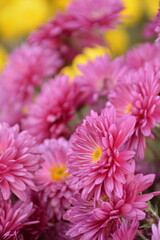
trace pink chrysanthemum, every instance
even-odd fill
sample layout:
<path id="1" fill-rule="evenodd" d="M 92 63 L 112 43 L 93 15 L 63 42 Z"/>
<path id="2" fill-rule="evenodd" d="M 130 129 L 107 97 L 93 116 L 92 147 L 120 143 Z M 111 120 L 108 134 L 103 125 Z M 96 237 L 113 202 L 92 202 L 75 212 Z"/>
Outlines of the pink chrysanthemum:
<path id="1" fill-rule="evenodd" d="M 158 226 L 154 225 L 156 224 L 152 224 L 152 240 L 159 240 L 160 238 L 160 221 L 159 219 Z"/>
<path id="2" fill-rule="evenodd" d="M 70 5 L 66 13 L 61 13 L 57 14 L 55 18 L 49 21 L 48 23 L 41 27 L 41 29 L 31 35 L 28 40 L 30 44 L 34 44 L 37 45 L 41 44 L 47 48 L 54 50 L 59 51 L 61 58 L 67 62 L 67 63 L 73 59 L 75 55 L 81 52 L 84 47 L 92 47 L 96 44 L 100 44 L 103 45 L 104 43 L 103 39 L 99 30 L 103 30 L 108 28 L 112 28 L 118 21 L 120 11 L 123 9 L 122 3 L 118 0 L 100 0 L 100 2 L 96 0 L 86 0 L 88 1 L 81 0 L 73 1 Z"/>
<path id="3" fill-rule="evenodd" d="M 120 226 L 118 230 L 112 235 L 112 239 L 115 240 L 122 240 L 120 239 L 127 240 L 134 240 L 136 235 L 136 233 L 138 229 L 139 224 L 137 220 L 134 219 L 133 221 L 124 221 L 120 223 Z"/>
<path id="4" fill-rule="evenodd" d="M 109 99 L 113 106 L 116 108 L 118 115 L 129 114 L 136 118 L 136 123 L 135 130 L 128 142 L 128 148 L 131 149 L 136 150 L 140 158 L 143 158 L 144 154 L 144 149 L 146 148 L 145 139 L 146 136 L 153 137 L 151 129 L 155 127 L 156 122 L 160 122 L 160 98 L 159 94 L 160 90 L 159 73 L 155 73 L 150 65 L 146 65 L 145 68 L 142 68 L 138 71 L 127 76 L 124 82 L 119 83 L 111 92 L 109 96 Z"/>
<path id="5" fill-rule="evenodd" d="M 121 1 L 117 0 L 77 0 L 75 1 L 74 1 L 70 4 L 68 9 L 68 13 L 75 18 L 75 23 L 76 21 L 80 28 L 87 28 L 96 27 L 104 29 L 114 27 L 115 25 L 119 20 L 120 15 L 120 11 L 123 9 L 123 5 Z"/>
<path id="6" fill-rule="evenodd" d="M 159 8 L 157 15 L 156 14 L 155 18 L 152 19 L 151 22 L 146 25 L 143 33 L 144 37 L 148 38 L 154 36 L 158 34 L 158 38 L 159 39 L 155 40 L 159 42 L 160 26 L 160 10 Z"/>
<path id="7" fill-rule="evenodd" d="M 8 91 L 4 91 L 3 87 L 1 88 L 0 86 L 0 97 L 1 95 L 0 102 L 0 122 L 6 122 L 10 124 L 10 126 L 14 126 L 15 124 L 20 123 L 20 120 L 24 114 L 23 113 L 27 105 L 25 104 L 22 98 L 21 99 L 15 95 L 13 94 L 10 95 Z"/>
<path id="8" fill-rule="evenodd" d="M 26 196 L 26 191 L 27 187 L 32 188 L 30 189 L 36 190 L 34 182 L 34 174 L 38 167 L 38 162 L 40 158 L 40 155 L 36 153 L 36 143 L 34 139 L 25 131 L 19 133 L 19 129 L 17 125 L 11 128 L 5 122 L 0 125 L 0 182 L 0 191 L 2 195 L 5 200 L 9 199 L 11 193 L 13 193 L 22 200 L 26 200 L 27 194 Z"/>
<path id="9" fill-rule="evenodd" d="M 30 224 L 24 224 L 24 225 L 19 232 L 18 236 L 20 240 L 38 240 L 42 233 L 43 235 L 47 230 L 48 232 L 48 216 L 46 215 L 46 211 L 45 206 L 37 192 L 29 191 L 27 192 L 28 198 L 28 202 L 29 200 L 32 204 L 32 211 L 30 215 L 28 217 L 27 222 L 32 223 Z M 32 224 L 33 223 L 35 224 Z"/>
<path id="10" fill-rule="evenodd" d="M 40 46 L 30 46 L 26 44 L 21 47 L 15 50 L 10 56 L 7 64 L 2 74 L 1 79 L 1 92 L 2 92 L 1 96 L 0 105 L 1 105 L 0 116 L 1 121 L 6 121 L 12 124 L 18 123 L 17 118 L 23 117 L 23 107 L 29 102 L 33 100 L 35 92 L 35 88 L 41 84 L 44 79 L 53 75 L 61 65 L 61 61 L 59 60 L 58 53 L 52 51 L 48 49 L 47 50 Z M 9 117 L 12 113 L 12 118 Z"/>
<path id="11" fill-rule="evenodd" d="M 126 63 L 129 68 L 129 69 L 133 70 L 137 70 L 144 66 L 147 63 L 151 63 L 155 58 L 159 57 L 160 51 L 160 47 L 152 43 L 145 43 L 143 44 L 142 44 L 136 48 L 134 48 L 128 51 L 126 55 Z M 146 53 L 147 51 L 147 55 Z"/>
<path id="12" fill-rule="evenodd" d="M 58 59 L 58 52 L 53 53 L 53 52 L 47 49 L 45 49 L 41 46 L 30 46 L 26 44 L 25 44 L 21 46 L 21 47 L 17 49 L 10 55 L 9 60 L 2 74 L 2 81 L 5 81 L 5 83 L 10 90 L 11 91 L 15 94 L 22 94 L 25 99 L 26 95 L 29 95 L 32 90 L 33 87 L 38 86 L 41 84 L 44 79 L 44 78 L 52 76 L 54 74 L 61 64 L 61 63 Z"/>
<path id="13" fill-rule="evenodd" d="M 66 164 L 67 159 L 68 143 L 65 139 L 61 138 L 57 140 L 53 139 L 45 140 L 43 145 L 40 146 L 40 151 L 42 154 L 43 159 L 44 157 L 44 162 L 41 169 L 36 173 L 36 177 L 38 186 L 41 191 L 41 197 L 42 201 L 46 204 L 47 213 L 50 219 L 54 217 L 59 220 L 62 219 L 64 213 L 70 205 L 69 201 L 72 195 L 72 191 L 68 182 L 68 174 Z"/>
<path id="14" fill-rule="evenodd" d="M 132 165 L 128 162 L 134 155 L 134 151 L 121 151 L 121 148 L 133 132 L 134 128 L 135 121 L 134 117 L 125 116 L 120 119 L 116 119 L 115 109 L 111 107 L 111 109 L 103 113 L 99 117 L 95 112 L 91 112 L 91 116 L 87 117 L 84 121 L 83 124 L 78 127 L 75 134 L 73 134 L 71 141 L 69 159 L 68 163 L 69 167 L 69 171 L 71 174 L 71 181 L 75 189 L 77 190 L 82 188 L 82 198 L 89 199 L 93 197 L 98 201 L 99 198 L 103 191 L 109 197 L 113 191 L 118 197 L 122 197 L 122 186 L 125 182 L 125 174 L 133 171 Z"/>
<path id="15" fill-rule="evenodd" d="M 96 33 L 93 29 L 88 30 L 88 29 L 83 28 L 79 29 L 79 24 L 76 20 L 75 17 L 68 13 L 62 14 L 58 13 L 55 18 L 50 20 L 48 23 L 43 26 L 37 31 L 32 34 L 31 35 L 28 40 L 28 42 L 32 45 L 40 45 L 44 46 L 44 48 L 53 50 L 54 51 L 58 51 L 60 57 L 64 63 L 67 62 L 67 63 L 73 60 L 73 59 L 77 54 L 81 52 L 84 47 L 92 47 L 96 44 L 100 44 L 100 45 L 104 44 L 101 34 Z"/>
<path id="16" fill-rule="evenodd" d="M 37 223 L 37 221 L 28 221 L 29 216 L 32 214 L 32 203 L 24 203 L 18 202 L 12 206 L 11 202 L 9 201 L 5 201 L 1 200 L 0 205 L 0 239 L 5 240 L 15 240 L 20 238 L 18 238 L 20 230 L 26 225 L 33 225 Z"/>
<path id="17" fill-rule="evenodd" d="M 125 72 L 126 68 L 124 66 L 124 60 L 122 57 L 118 58 L 113 61 L 110 61 L 108 55 L 105 55 L 101 57 L 97 57 L 94 61 L 90 61 L 85 65 L 79 65 L 78 67 L 82 75 L 76 77 L 75 81 L 82 85 L 81 89 L 83 92 L 88 94 L 88 101 L 91 102 L 96 102 L 99 96 L 104 96 L 106 101 L 106 99 L 108 91 L 111 90 L 118 80 L 120 76 L 122 76 Z"/>
<path id="18" fill-rule="evenodd" d="M 64 75 L 61 75 L 53 79 L 43 86 L 42 91 L 37 98 L 37 101 L 30 106 L 28 117 L 24 119 L 23 124 L 24 128 L 28 130 L 32 135 L 36 137 L 39 142 L 43 141 L 44 139 L 49 138 L 63 136 L 68 136 L 70 133 L 67 123 L 73 118 L 73 114 L 76 108 L 79 104 L 79 99 L 77 99 L 78 93 L 78 88 L 74 83 L 70 83 L 68 77 Z"/>
<path id="19" fill-rule="evenodd" d="M 65 215 L 65 219 L 66 219 L 72 223 L 72 228 L 66 233 L 71 237 L 78 237 L 82 240 L 101 240 L 101 239 L 105 240 L 112 239 L 112 235 L 119 229 L 119 222 L 121 218 L 125 218 L 127 220 L 135 220 L 133 219 L 141 220 L 145 218 L 145 214 L 144 210 L 148 207 L 146 201 L 150 200 L 153 196 L 160 193 L 141 194 L 141 192 L 147 189 L 153 182 L 155 175 L 148 175 L 144 176 L 141 174 L 133 176 L 132 174 L 128 176 L 127 182 L 123 186 L 123 195 L 119 198 L 114 195 L 110 198 L 107 196 L 103 196 L 102 200 L 100 199 L 96 202 L 83 200 L 79 197 L 73 199 L 72 204 L 73 206 L 69 209 Z"/>

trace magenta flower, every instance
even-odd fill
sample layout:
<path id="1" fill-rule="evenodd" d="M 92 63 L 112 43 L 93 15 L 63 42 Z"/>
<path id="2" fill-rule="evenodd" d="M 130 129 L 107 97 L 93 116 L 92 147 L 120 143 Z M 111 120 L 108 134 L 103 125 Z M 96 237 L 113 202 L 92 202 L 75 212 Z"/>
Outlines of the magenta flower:
<path id="1" fill-rule="evenodd" d="M 158 226 L 154 225 L 156 224 L 152 224 L 152 239 L 150 240 L 159 240 L 160 238 L 160 221 L 159 219 Z"/>
<path id="2" fill-rule="evenodd" d="M 29 216 L 32 214 L 32 203 L 24 203 L 18 202 L 12 206 L 11 202 L 9 201 L 7 201 L 1 200 L 0 205 L 0 239 L 9 240 L 14 240 L 19 239 L 18 236 L 20 236 L 19 233 L 22 228 L 26 225 L 33 225 L 37 223 L 37 221 L 28 221 Z"/>
<path id="3" fill-rule="evenodd" d="M 19 122 L 20 118 L 24 115 L 24 108 L 26 104 L 30 103 L 33 99 L 35 95 L 35 88 L 41 84 L 44 80 L 44 79 L 53 75 L 61 65 L 61 61 L 59 59 L 58 53 L 50 50 L 45 49 L 40 46 L 30 46 L 26 44 L 21 47 L 15 50 L 10 56 L 7 64 L 2 74 L 1 79 L 1 93 L 2 91 L 0 102 L 1 109 L 0 112 L 0 120 L 9 122 L 13 125 Z M 10 117 L 12 113 L 12 118 Z"/>
<path id="4" fill-rule="evenodd" d="M 140 69 L 139 71 L 134 73 L 128 74 L 124 82 L 119 83 L 111 92 L 109 96 L 109 99 L 113 106 L 116 108 L 118 115 L 129 114 L 136 118 L 136 123 L 135 130 L 133 134 L 127 144 L 128 149 L 136 150 L 139 157 L 143 159 L 145 147 L 146 149 L 145 137 L 153 137 L 152 132 L 151 134 L 151 129 L 154 128 L 156 123 L 160 121 L 160 98 L 159 94 L 160 90 L 159 77 L 159 73 L 154 72 L 151 66 L 146 65 L 145 67 Z"/>
<path id="5" fill-rule="evenodd" d="M 86 199 L 90 199 L 94 196 L 95 199 L 98 200 L 103 191 L 107 196 L 111 196 L 112 192 L 119 197 L 123 196 L 122 195 L 122 186 L 125 182 L 125 175 L 133 171 L 133 166 L 127 161 L 131 160 L 134 155 L 134 151 L 126 151 L 128 150 L 121 151 L 122 146 L 127 140 L 133 132 L 134 128 L 135 121 L 134 117 L 125 116 L 120 119 L 116 119 L 115 111 L 114 107 L 98 116 L 95 112 L 91 111 L 91 116 L 89 116 L 84 120 L 83 124 L 78 127 L 76 131 L 73 135 L 71 139 L 69 159 L 68 163 L 71 176 L 73 187 L 77 190 L 82 188 L 82 197 Z"/>
<path id="6" fill-rule="evenodd" d="M 118 0 L 100 0 L 100 2 L 96 0 L 86 0 L 88 1 L 81 0 L 73 1 L 69 6 L 66 13 L 61 13 L 57 14 L 55 18 L 50 20 L 48 23 L 43 26 L 29 37 L 28 41 L 30 44 L 41 45 L 48 49 L 52 49 L 54 51 L 58 51 L 60 55 L 62 60 L 68 64 L 68 62 L 72 61 L 75 56 L 76 55 L 81 52 L 84 47 L 94 47 L 95 44 L 104 45 L 104 41 L 101 34 L 103 30 L 114 27 L 119 20 L 120 12 L 123 8 L 122 3 Z"/>
<path id="7" fill-rule="evenodd" d="M 13 126 L 18 123 L 20 123 L 20 119 L 25 115 L 25 110 L 27 106 L 22 99 L 21 97 L 21 99 L 15 95 L 10 95 L 8 91 L 4 91 L 3 87 L 1 88 L 0 89 L 0 97 L 1 95 L 0 104 L 0 122 L 6 122 Z"/>
<path id="8" fill-rule="evenodd" d="M 41 142 L 47 138 L 56 138 L 60 136 L 70 136 L 70 131 L 67 125 L 72 118 L 73 120 L 73 113 L 79 104 L 79 99 L 77 99 L 78 89 L 74 83 L 70 83 L 68 77 L 64 75 L 61 75 L 51 80 L 43 86 L 42 91 L 37 98 L 37 101 L 30 106 L 28 117 L 24 119 L 23 124 L 24 128 L 28 130 L 32 135 L 36 137 L 39 142 Z"/>
<path id="9" fill-rule="evenodd" d="M 134 240 L 136 235 L 136 233 L 138 229 L 139 224 L 137 220 L 134 219 L 133 221 L 125 221 L 121 222 L 119 228 L 112 236 L 113 240 L 122 240 L 120 239 L 127 240 Z"/>
<path id="10" fill-rule="evenodd" d="M 156 42 L 159 42 L 160 28 L 160 9 L 158 9 L 158 12 L 156 16 L 152 19 L 150 23 L 146 24 L 145 28 L 143 33 L 144 37 L 148 38 L 154 36 L 158 34 L 158 40 L 157 38 Z"/>
<path id="11" fill-rule="evenodd" d="M 101 34 L 96 33 L 93 28 L 92 30 L 91 28 L 89 32 L 88 29 L 84 28 L 83 29 L 79 27 L 79 22 L 76 21 L 75 17 L 70 14 L 71 13 L 66 12 L 66 14 L 62 13 L 57 14 L 55 18 L 51 19 L 47 24 L 43 25 L 40 29 L 29 36 L 28 42 L 32 45 L 42 45 L 45 49 L 49 49 L 53 51 L 53 52 L 58 51 L 60 58 L 63 62 L 63 64 L 67 63 L 73 60 L 73 59 L 77 54 L 81 52 L 84 47 L 92 47 L 96 45 L 94 44 L 100 44 L 100 45 L 104 44 Z"/>
<path id="12" fill-rule="evenodd" d="M 137 70 L 144 66 L 147 63 L 151 63 L 157 58 L 159 58 L 160 51 L 160 47 L 152 43 L 145 43 L 140 45 L 136 48 L 134 48 L 128 51 L 126 55 L 126 63 L 129 69 L 133 70 Z M 144 53 L 148 52 L 147 53 L 147 54 Z"/>
<path id="13" fill-rule="evenodd" d="M 5 122 L 0 125 L 0 182 L 0 192 L 2 193 L 3 199 L 8 200 L 12 192 L 19 198 L 24 201 L 27 197 L 26 190 L 28 187 L 36 191 L 36 188 L 34 182 L 34 174 L 38 167 L 38 163 L 40 159 L 39 155 L 36 151 L 36 143 L 34 139 L 25 131 L 19 133 L 19 129 L 17 125 L 11 128 Z"/>
<path id="14" fill-rule="evenodd" d="M 10 90 L 11 91 L 15 94 L 21 94 L 25 97 L 31 92 L 33 87 L 38 86 L 41 84 L 44 79 L 44 78 L 52 76 L 57 70 L 60 67 L 61 63 L 58 58 L 58 52 L 53 53 L 51 50 L 47 50 L 45 49 L 41 46 L 30 46 L 26 44 L 25 44 L 18 48 L 10 55 L 9 60 L 2 74 L 2 79 Z"/>
<path id="15" fill-rule="evenodd" d="M 82 75 L 76 77 L 75 81 L 81 84 L 81 91 L 86 94 L 88 94 L 88 101 L 92 103 L 93 102 L 97 102 L 99 96 L 101 96 L 105 97 L 105 102 L 107 97 L 108 91 L 112 89 L 120 77 L 121 76 L 126 73 L 125 72 L 126 68 L 124 66 L 124 58 L 120 57 L 112 61 L 109 59 L 108 55 L 103 55 L 105 56 L 97 57 L 94 61 L 90 61 L 85 65 L 79 65 L 78 67 Z"/>
<path id="16" fill-rule="evenodd" d="M 28 201 L 32 203 L 32 211 L 30 215 L 28 216 L 27 221 L 27 224 L 25 224 L 23 226 L 20 230 L 18 236 L 19 238 L 17 239 L 20 239 L 25 240 L 23 239 L 32 240 L 38 240 L 42 233 L 43 235 L 47 230 L 48 232 L 48 220 L 49 220 L 46 214 L 46 211 L 45 206 L 41 199 L 39 194 L 36 193 L 38 192 L 28 191 L 27 194 L 29 198 Z M 28 223 L 32 223 L 30 224 L 28 224 Z"/>
<path id="17" fill-rule="evenodd" d="M 76 21 L 80 28 L 90 28 L 95 25 L 100 28 L 104 29 L 109 28 L 113 28 L 118 21 L 119 21 L 120 15 L 120 11 L 123 10 L 123 5 L 121 1 L 117 0 L 76 0 L 71 3 L 68 9 L 68 13 L 75 18 L 75 23 Z"/>
<path id="18" fill-rule="evenodd" d="M 144 194 L 140 194 L 145 190 L 152 184 L 155 176 L 153 175 L 148 175 L 144 176 L 141 174 L 137 175 L 129 174 L 127 181 L 123 186 L 123 192 L 122 197 L 118 197 L 114 194 L 110 197 L 103 195 L 99 200 L 95 202 L 92 200 L 88 201 L 84 200 L 79 196 L 72 200 L 72 206 L 67 212 L 64 217 L 66 220 L 70 221 L 72 225 L 70 229 L 67 233 L 70 237 L 79 237 L 80 239 L 95 240 L 99 240 L 101 239 L 106 240 L 112 238 L 113 234 L 119 232 L 119 222 L 121 218 L 125 218 L 127 220 L 141 220 L 145 218 L 145 214 L 144 210 L 148 207 L 146 201 L 150 200 L 153 196 L 159 194 L 159 192 Z M 131 227 L 130 233 L 132 237 L 135 232 L 135 224 L 132 230 Z M 125 228 L 121 226 L 121 229 Z"/>
<path id="19" fill-rule="evenodd" d="M 70 187 L 68 180 L 68 175 L 66 164 L 67 159 L 68 143 L 65 139 L 61 138 L 57 140 L 53 139 L 49 140 L 45 140 L 43 145 L 40 146 L 40 151 L 44 159 L 44 163 L 42 164 L 42 168 L 38 171 L 36 173 L 37 184 L 39 189 L 41 192 L 41 196 L 42 202 L 46 205 L 47 213 L 51 220 L 55 216 L 58 220 L 62 219 L 64 213 L 70 205 L 69 201 L 72 195 L 72 190 Z"/>

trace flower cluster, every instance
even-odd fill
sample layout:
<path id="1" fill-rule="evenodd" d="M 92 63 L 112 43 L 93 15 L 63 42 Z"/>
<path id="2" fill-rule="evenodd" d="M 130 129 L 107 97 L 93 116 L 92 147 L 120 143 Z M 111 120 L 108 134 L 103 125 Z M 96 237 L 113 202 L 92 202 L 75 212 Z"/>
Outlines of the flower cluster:
<path id="1" fill-rule="evenodd" d="M 160 239 L 160 220 L 158 214 L 158 202 L 160 175 L 159 167 L 160 91 L 160 48 L 159 41 L 143 43 L 129 50 L 121 56 L 113 57 L 109 45 L 105 45 L 105 31 L 114 28 L 118 22 L 123 6 L 120 0 L 73 0 L 65 12 L 59 13 L 47 23 L 31 34 L 23 44 L 12 52 L 5 67 L 0 76 L 0 224 L 0 239 L 5 240 L 119 240 Z M 151 28 L 159 34 L 159 12 L 156 19 L 148 25 L 147 32 Z M 70 74 L 65 73 L 67 68 Z"/>

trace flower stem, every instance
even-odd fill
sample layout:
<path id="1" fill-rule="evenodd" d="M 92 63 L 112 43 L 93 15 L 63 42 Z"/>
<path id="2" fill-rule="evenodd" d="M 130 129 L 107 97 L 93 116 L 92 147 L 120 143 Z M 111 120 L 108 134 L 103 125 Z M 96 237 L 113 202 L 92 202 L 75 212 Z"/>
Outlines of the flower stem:
<path id="1" fill-rule="evenodd" d="M 150 207 L 148 207 L 148 209 L 153 215 L 156 219 L 158 221 L 159 221 L 159 217 L 155 211 Z"/>
<path id="2" fill-rule="evenodd" d="M 143 240 L 148 240 L 138 229 L 137 233 L 139 237 Z"/>

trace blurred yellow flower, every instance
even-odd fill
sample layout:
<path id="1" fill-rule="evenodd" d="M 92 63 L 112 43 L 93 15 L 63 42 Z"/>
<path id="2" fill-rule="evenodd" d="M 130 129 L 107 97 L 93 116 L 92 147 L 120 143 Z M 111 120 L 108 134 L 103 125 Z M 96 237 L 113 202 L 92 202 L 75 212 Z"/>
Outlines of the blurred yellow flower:
<path id="1" fill-rule="evenodd" d="M 122 22 L 126 25 L 128 26 L 133 25 L 138 22 L 140 21 L 138 20 L 140 20 L 144 10 L 144 5 L 143 0 L 122 0 L 122 1 L 124 4 L 125 9 L 121 12 L 122 18 Z M 151 2 L 153 1 L 149 0 L 147 1 L 151 1 Z"/>
<path id="2" fill-rule="evenodd" d="M 144 4 L 146 7 L 146 12 L 149 18 L 151 18 L 155 16 L 157 14 L 159 5 L 159 0 L 144 0 Z"/>
<path id="3" fill-rule="evenodd" d="M 46 0 L 9 0 L 5 1 L 3 0 L 3 1 L 0 5 L 0 35 L 5 39 L 12 39 L 24 35 L 28 34 L 31 30 L 35 29 L 38 25 L 42 23 L 48 18 L 49 12 L 49 6 Z"/>
<path id="4" fill-rule="evenodd" d="M 93 60 L 97 57 L 102 56 L 107 53 L 110 54 L 108 49 L 104 47 L 98 46 L 94 48 L 85 48 L 83 49 L 83 53 L 76 56 L 73 61 L 71 66 L 67 66 L 62 69 L 61 73 L 63 73 L 70 77 L 71 82 L 76 75 L 81 75 L 81 73 L 79 69 L 78 70 L 78 65 L 82 65 L 87 63 L 88 60 Z"/>
<path id="5" fill-rule="evenodd" d="M 5 49 L 1 46 L 0 47 L 0 70 L 1 72 L 7 60 L 7 53 Z"/>
<path id="6" fill-rule="evenodd" d="M 129 36 L 126 30 L 123 26 L 119 25 L 121 26 L 117 26 L 117 27 L 118 28 L 107 31 L 104 37 L 108 46 L 109 46 L 111 53 L 112 57 L 117 56 L 122 54 L 128 49 L 129 43 Z"/>
<path id="7" fill-rule="evenodd" d="M 51 4 L 53 13 L 55 14 L 56 12 L 65 10 L 68 5 L 72 0 L 51 0 Z"/>

